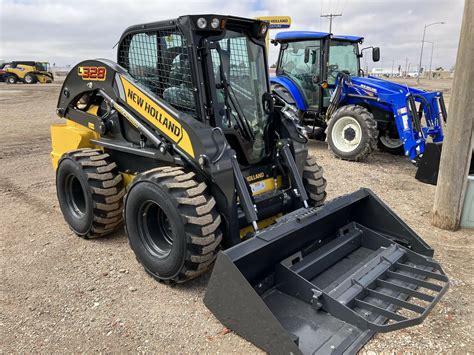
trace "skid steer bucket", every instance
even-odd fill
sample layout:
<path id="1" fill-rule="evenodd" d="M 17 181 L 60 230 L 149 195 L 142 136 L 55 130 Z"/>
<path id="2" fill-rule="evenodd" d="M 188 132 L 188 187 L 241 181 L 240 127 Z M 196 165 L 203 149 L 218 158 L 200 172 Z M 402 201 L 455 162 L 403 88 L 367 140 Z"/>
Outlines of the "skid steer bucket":
<path id="1" fill-rule="evenodd" d="M 243 243 L 219 253 L 204 300 L 205 304 L 224 325 L 262 349 L 271 353 L 302 353 L 306 354 L 353 353 L 362 347 L 375 333 L 392 331 L 421 323 L 448 288 L 448 279 L 438 263 L 432 260 L 433 250 L 369 190 L 363 189 L 331 201 L 321 208 L 298 210 L 282 217 L 274 224 Z"/>

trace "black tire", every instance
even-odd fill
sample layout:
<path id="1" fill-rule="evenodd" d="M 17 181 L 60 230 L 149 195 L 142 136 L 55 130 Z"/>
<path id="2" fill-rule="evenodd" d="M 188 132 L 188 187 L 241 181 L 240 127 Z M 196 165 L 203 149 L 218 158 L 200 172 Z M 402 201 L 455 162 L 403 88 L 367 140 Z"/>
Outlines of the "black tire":
<path id="1" fill-rule="evenodd" d="M 372 114 L 366 108 L 356 105 L 349 105 L 341 107 L 335 111 L 330 120 L 327 130 L 327 138 L 329 147 L 337 157 L 345 160 L 356 161 L 362 161 L 376 148 L 378 136 L 377 123 Z M 338 142 L 345 141 L 349 143 L 357 137 L 357 132 L 349 125 L 344 125 L 344 120 L 348 120 L 353 122 L 355 119 L 360 127 L 360 139 L 359 143 L 349 148 L 345 151 L 338 148 Z M 338 138 L 339 134 L 344 135 Z M 342 127 L 342 131 L 338 130 Z"/>
<path id="2" fill-rule="evenodd" d="M 117 169 L 117 165 L 111 160 L 109 155 L 99 150 L 91 149 L 82 149 L 66 153 L 61 157 L 56 174 L 56 182 L 57 194 L 61 210 L 67 223 L 77 235 L 86 239 L 101 237 L 112 232 L 122 225 L 122 207 L 125 190 L 122 185 L 122 177 Z"/>
<path id="3" fill-rule="evenodd" d="M 323 175 L 323 168 L 317 164 L 316 158 L 312 156 L 308 156 L 303 172 L 303 183 L 309 198 L 310 205 L 314 207 L 323 205 L 327 195 L 326 190 L 327 182 Z"/>
<path id="4" fill-rule="evenodd" d="M 17 83 L 18 79 L 15 75 L 9 75 L 6 80 L 7 84 L 13 84 Z"/>
<path id="5" fill-rule="evenodd" d="M 124 209 L 125 226 L 128 236 L 130 245 L 135 254 L 137 259 L 148 273 L 156 279 L 168 282 L 182 283 L 205 272 L 214 261 L 222 238 L 222 234 L 219 227 L 221 218 L 215 208 L 215 199 L 206 191 L 207 187 L 205 183 L 197 181 L 193 172 L 188 172 L 184 168 L 167 166 L 150 170 L 139 175 L 129 187 L 125 198 Z"/>
<path id="6" fill-rule="evenodd" d="M 36 75 L 28 73 L 29 74 L 26 74 L 24 78 L 24 82 L 27 84 L 34 84 L 37 82 L 37 78 Z"/>
<path id="7" fill-rule="evenodd" d="M 404 155 L 404 147 L 403 142 L 398 139 L 400 141 L 400 145 L 398 146 L 389 145 L 384 139 L 385 135 L 384 136 L 382 132 L 378 137 L 378 141 L 377 145 L 380 150 L 395 155 Z"/>

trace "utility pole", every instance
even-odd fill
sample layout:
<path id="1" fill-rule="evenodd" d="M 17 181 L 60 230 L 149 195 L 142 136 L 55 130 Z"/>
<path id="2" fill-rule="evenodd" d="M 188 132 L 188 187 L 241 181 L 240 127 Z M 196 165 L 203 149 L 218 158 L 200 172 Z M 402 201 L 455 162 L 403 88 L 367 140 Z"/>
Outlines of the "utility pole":
<path id="1" fill-rule="evenodd" d="M 332 33 L 332 21 L 334 17 L 339 17 L 343 15 L 341 14 L 334 14 L 330 13 L 332 14 L 321 15 L 320 17 L 322 17 L 329 18 L 330 24 L 329 29 L 329 33 Z"/>
<path id="2" fill-rule="evenodd" d="M 465 4 L 456 63 L 456 69 L 453 82 L 451 100 L 449 104 L 449 116 L 441 155 L 440 166 L 434 202 L 432 224 L 442 229 L 456 230 L 459 226 L 467 183 L 467 177 L 474 144 L 474 121 L 473 114 L 474 108 L 474 91 L 471 86 L 474 79 L 474 67 L 472 63 L 472 54 L 474 50 L 474 2 L 470 0 L 465 0 Z"/>
<path id="3" fill-rule="evenodd" d="M 393 77 L 394 71 L 394 59 L 392 59 L 392 66 L 391 73 L 391 77 Z"/>
<path id="4" fill-rule="evenodd" d="M 421 74 L 422 62 L 423 51 L 425 39 L 426 28 L 427 28 L 434 25 L 441 24 L 445 24 L 445 22 L 433 22 L 435 23 L 425 24 L 424 27 L 422 42 L 420 57 L 419 65 L 418 69 L 417 84 L 419 84 Z"/>
<path id="5" fill-rule="evenodd" d="M 434 42 L 428 41 L 425 42 L 432 44 L 430 45 L 432 45 L 431 52 L 430 60 L 429 71 L 430 74 L 429 79 L 432 79 L 433 75 L 432 74 L 432 63 L 434 47 Z"/>
<path id="6" fill-rule="evenodd" d="M 405 70 L 405 74 L 404 77 L 407 78 L 408 76 L 408 58 L 406 58 Z"/>

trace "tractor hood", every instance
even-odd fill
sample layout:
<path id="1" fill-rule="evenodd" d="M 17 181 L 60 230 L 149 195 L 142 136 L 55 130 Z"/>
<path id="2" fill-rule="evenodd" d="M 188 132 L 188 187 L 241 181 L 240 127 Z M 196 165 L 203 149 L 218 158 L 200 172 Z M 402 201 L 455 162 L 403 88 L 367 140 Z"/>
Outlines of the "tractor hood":
<path id="1" fill-rule="evenodd" d="M 402 94 L 405 96 L 409 93 L 422 95 L 426 93 L 425 91 L 399 84 L 386 80 L 370 76 L 368 77 L 351 77 L 352 84 L 353 84 L 361 89 L 371 96 L 371 94 L 379 95 L 397 95 Z"/>

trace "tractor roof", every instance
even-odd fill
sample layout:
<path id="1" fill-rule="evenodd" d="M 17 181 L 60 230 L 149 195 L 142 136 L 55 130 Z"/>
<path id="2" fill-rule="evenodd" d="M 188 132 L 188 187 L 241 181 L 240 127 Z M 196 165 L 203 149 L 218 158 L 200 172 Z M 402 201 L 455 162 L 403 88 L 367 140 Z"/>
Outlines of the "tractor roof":
<path id="1" fill-rule="evenodd" d="M 326 38 L 331 36 L 332 39 L 339 40 L 344 40 L 354 42 L 361 42 L 364 38 L 359 36 L 337 35 L 333 35 L 329 33 L 325 32 L 305 31 L 286 31 L 284 32 L 280 32 L 276 34 L 275 39 L 278 42 L 286 42 L 302 40 L 321 39 Z"/>

